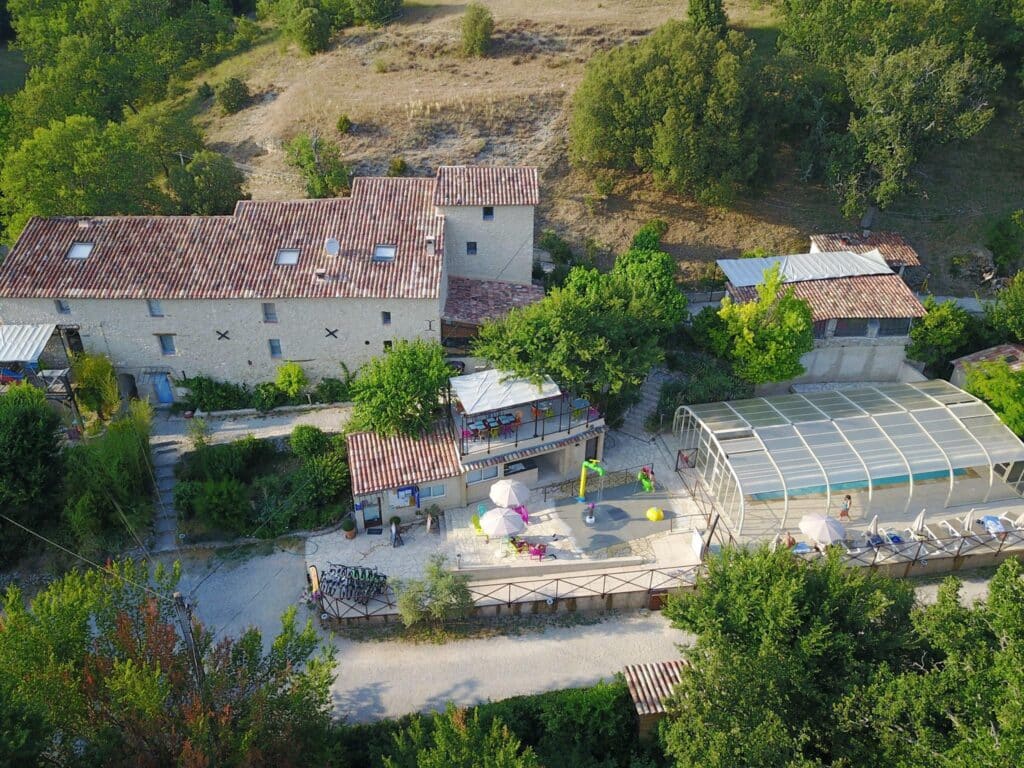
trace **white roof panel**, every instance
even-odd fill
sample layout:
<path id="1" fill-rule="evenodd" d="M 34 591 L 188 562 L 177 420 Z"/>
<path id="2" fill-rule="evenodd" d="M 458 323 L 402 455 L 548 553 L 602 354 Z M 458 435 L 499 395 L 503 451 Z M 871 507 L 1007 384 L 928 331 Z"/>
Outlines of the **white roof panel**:
<path id="1" fill-rule="evenodd" d="M 507 371 L 488 370 L 450 378 L 452 391 L 462 405 L 466 416 L 494 411 L 555 397 L 561 397 L 561 389 L 546 375 L 539 386 L 528 379 L 518 377 Z"/>
<path id="2" fill-rule="evenodd" d="M 734 259 L 723 259 L 716 261 L 734 287 L 756 286 L 764 281 L 764 272 L 775 264 L 779 264 L 784 283 L 866 275 L 893 274 L 892 270 L 877 249 L 866 253 L 838 252 L 803 254 L 762 258 Z"/>
<path id="3" fill-rule="evenodd" d="M 0 362 L 9 363 L 33 363 L 37 361 L 56 328 L 56 324 L 46 324 L 42 325 L 0 325 Z"/>

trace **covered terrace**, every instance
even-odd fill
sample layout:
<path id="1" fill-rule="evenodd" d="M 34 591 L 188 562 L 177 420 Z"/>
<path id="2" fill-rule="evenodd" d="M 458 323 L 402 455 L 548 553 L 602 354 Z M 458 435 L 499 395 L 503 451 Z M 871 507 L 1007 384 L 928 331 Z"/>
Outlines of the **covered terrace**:
<path id="1" fill-rule="evenodd" d="M 681 443 L 684 463 L 693 468 L 707 487 L 736 539 L 766 539 L 795 526 L 803 513 L 836 514 L 846 494 L 852 497 L 851 521 L 870 520 L 877 514 L 881 522 L 901 526 L 923 513 L 926 517 L 949 516 L 955 509 L 1019 506 L 1024 488 L 1024 445 L 982 401 L 942 380 L 884 384 L 855 389 L 775 396 L 679 407 L 673 428 Z"/>
<path id="2" fill-rule="evenodd" d="M 486 370 L 480 372 L 451 378 L 452 414 L 460 456 L 500 454 L 557 440 L 603 425 L 603 417 L 587 399 L 565 393 L 546 375 L 539 383 L 503 371 Z"/>

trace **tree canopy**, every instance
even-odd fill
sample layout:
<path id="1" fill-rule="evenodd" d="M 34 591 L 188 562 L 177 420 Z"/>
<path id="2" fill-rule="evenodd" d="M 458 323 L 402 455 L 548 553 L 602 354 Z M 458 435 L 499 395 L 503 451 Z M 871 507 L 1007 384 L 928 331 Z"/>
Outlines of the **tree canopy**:
<path id="1" fill-rule="evenodd" d="M 778 263 L 764 272 L 764 282 L 757 286 L 757 299 L 740 303 L 725 297 L 718 313 L 721 323 L 708 328 L 711 344 L 716 354 L 731 361 L 736 375 L 748 382 L 756 384 L 787 380 L 803 374 L 805 370 L 800 361 L 801 356 L 813 348 L 813 329 L 811 309 L 807 301 L 796 297 L 791 286 L 783 286 Z"/>
<path id="2" fill-rule="evenodd" d="M 923 305 L 927 313 L 924 317 L 916 319 L 910 330 L 911 342 L 907 349 L 907 357 L 914 360 L 922 361 L 932 370 L 943 372 L 949 361 L 965 350 L 971 340 L 973 322 L 967 311 L 951 300 L 939 304 L 932 295 L 924 299 Z"/>
<path id="3" fill-rule="evenodd" d="M 358 429 L 371 430 L 382 435 L 404 435 L 419 438 L 433 427 L 438 411 L 441 393 L 447 385 L 451 370 L 446 363 L 443 349 L 439 343 L 416 339 L 398 341 L 383 356 L 372 358 L 359 372 L 351 389 L 354 405 L 353 426 Z"/>
<path id="4" fill-rule="evenodd" d="M 1013 371 L 1005 360 L 979 363 L 967 366 L 965 386 L 966 390 L 988 403 L 1004 423 L 1018 436 L 1024 437 L 1024 371 Z"/>
<path id="5" fill-rule="evenodd" d="M 997 338 L 1024 343 L 1024 270 L 1013 276 L 1007 286 L 997 293 L 994 302 L 987 306 L 986 318 L 992 327 Z"/>

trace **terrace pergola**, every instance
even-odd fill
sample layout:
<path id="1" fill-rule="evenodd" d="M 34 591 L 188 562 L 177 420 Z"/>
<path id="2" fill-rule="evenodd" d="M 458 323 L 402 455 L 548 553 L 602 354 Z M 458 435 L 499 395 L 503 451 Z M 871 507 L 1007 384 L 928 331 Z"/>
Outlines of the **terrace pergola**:
<path id="1" fill-rule="evenodd" d="M 853 490 L 866 494 L 867 504 L 884 487 L 888 505 L 894 501 L 893 488 L 899 488 L 905 514 L 915 499 L 915 488 L 938 481 L 946 483 L 945 507 L 987 501 L 998 484 L 1024 488 L 1024 445 L 982 401 L 940 379 L 926 382 L 881 384 L 862 388 L 754 398 L 746 400 L 683 406 L 677 410 L 673 424 L 690 464 L 698 470 L 738 536 L 742 536 L 745 515 L 752 502 L 782 502 L 784 528 L 793 498 L 824 496 L 826 510 L 832 506 L 832 498 Z M 958 498 L 958 490 L 969 472 L 988 484 L 981 499 Z"/>

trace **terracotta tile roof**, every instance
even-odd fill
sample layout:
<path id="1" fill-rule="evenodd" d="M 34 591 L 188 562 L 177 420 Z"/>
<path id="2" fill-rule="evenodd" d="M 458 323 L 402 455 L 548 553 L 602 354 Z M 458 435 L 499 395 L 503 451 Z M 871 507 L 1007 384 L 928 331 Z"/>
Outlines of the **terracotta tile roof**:
<path id="1" fill-rule="evenodd" d="M 686 664 L 682 659 L 669 661 L 624 666 L 624 675 L 631 697 L 634 702 L 638 715 L 662 714 L 666 712 L 664 703 L 672 694 L 674 688 L 679 683 Z"/>
<path id="2" fill-rule="evenodd" d="M 417 439 L 402 436 L 384 437 L 372 432 L 357 432 L 347 435 L 348 457 L 353 495 L 359 495 L 458 476 L 462 474 L 455 440 L 447 426 L 439 425 L 435 431 Z"/>
<path id="3" fill-rule="evenodd" d="M 437 172 L 437 183 L 434 195 L 434 204 L 438 206 L 516 206 L 521 205 L 536 206 L 539 202 L 539 186 L 538 173 L 536 167 L 514 166 L 441 166 Z"/>
<path id="4" fill-rule="evenodd" d="M 485 321 L 503 316 L 512 308 L 525 306 L 540 300 L 544 295 L 544 289 L 540 286 L 481 280 L 453 276 L 448 278 L 448 289 L 443 319 L 449 322 L 479 325 Z"/>
<path id="5" fill-rule="evenodd" d="M 988 348 L 953 360 L 952 364 L 956 367 L 961 367 L 965 365 L 1004 360 L 1009 364 L 1010 369 L 1015 371 L 1024 370 L 1024 344 L 1008 343 Z"/>
<path id="6" fill-rule="evenodd" d="M 848 318 L 896 318 L 921 317 L 926 314 L 923 305 L 897 274 L 885 275 L 867 275 L 806 281 L 790 283 L 795 295 L 808 301 L 815 322 L 831 319 Z M 727 284 L 728 293 L 739 303 L 756 299 L 756 286 L 738 287 Z"/>
<path id="7" fill-rule="evenodd" d="M 443 217 L 437 216 L 432 203 L 435 180 L 422 178 L 357 178 L 350 198 L 277 202 L 241 201 L 231 216 L 128 216 L 32 218 L 0 268 L 0 297 L 16 298 L 195 299 L 253 298 L 432 298 L 439 295 L 443 246 Z M 375 244 L 396 245 L 395 261 L 380 263 L 371 259 Z M 275 265 L 276 252 L 284 247 L 301 249 L 297 265 Z M 67 259 L 68 248 L 75 242 L 95 243 L 86 259 Z M 339 240 L 340 254 L 332 257 L 324 251 L 327 238 Z M 426 236 L 435 237 L 434 254 L 427 254 Z"/>
<path id="8" fill-rule="evenodd" d="M 916 251 L 901 235 L 891 232 L 873 232 L 866 236 L 860 233 L 838 233 L 811 235 L 811 241 L 821 252 L 850 251 L 856 253 L 864 253 L 874 249 L 878 250 L 889 265 L 895 269 L 901 266 L 916 266 L 921 263 Z"/>

